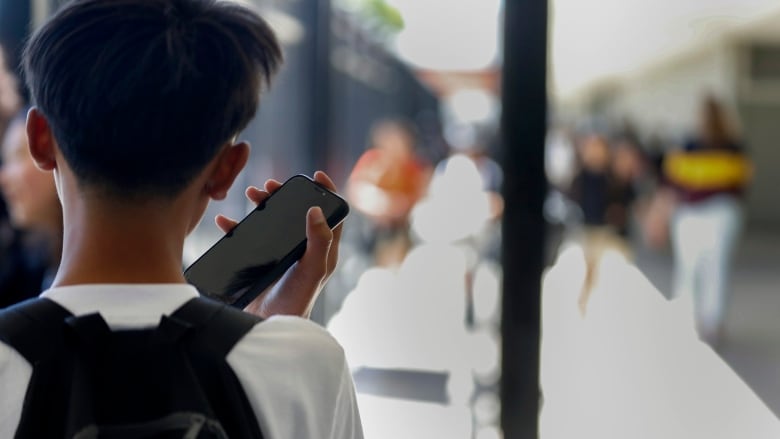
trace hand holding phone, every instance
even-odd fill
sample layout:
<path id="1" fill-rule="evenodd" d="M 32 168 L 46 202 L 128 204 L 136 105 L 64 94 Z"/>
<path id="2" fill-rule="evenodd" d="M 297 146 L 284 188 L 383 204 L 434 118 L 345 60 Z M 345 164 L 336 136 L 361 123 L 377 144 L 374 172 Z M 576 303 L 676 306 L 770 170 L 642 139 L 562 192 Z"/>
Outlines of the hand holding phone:
<path id="1" fill-rule="evenodd" d="M 276 314 L 290 314 L 307 316 L 320 289 L 335 268 L 341 231 L 339 223 L 348 211 L 346 203 L 334 194 L 335 186 L 325 173 L 316 172 L 313 181 L 303 176 L 295 176 L 284 185 L 272 180 L 266 182 L 265 191 L 254 188 L 247 189 L 247 197 L 259 206 L 240 223 L 219 215 L 216 220 L 219 227 L 228 234 L 185 272 L 185 277 L 199 288 L 201 292 L 238 307 L 246 306 L 246 310 L 265 317 Z M 266 292 L 257 297 L 269 282 L 269 272 L 274 279 L 284 272 L 282 279 Z M 313 205 L 320 205 L 327 218 L 325 224 L 316 222 L 317 209 L 309 209 Z M 237 260 L 228 262 L 228 255 Z M 302 252 L 301 260 L 294 263 Z M 227 291 L 232 284 L 233 292 Z"/>

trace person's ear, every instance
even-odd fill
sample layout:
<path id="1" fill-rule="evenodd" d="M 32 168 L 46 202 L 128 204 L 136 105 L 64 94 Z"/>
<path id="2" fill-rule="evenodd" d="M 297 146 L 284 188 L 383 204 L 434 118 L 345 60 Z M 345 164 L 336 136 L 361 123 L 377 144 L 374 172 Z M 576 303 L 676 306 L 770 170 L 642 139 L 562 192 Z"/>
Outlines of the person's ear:
<path id="1" fill-rule="evenodd" d="M 246 142 L 241 142 L 229 146 L 221 151 L 214 160 L 215 162 L 211 172 L 207 180 L 205 189 L 210 198 L 217 200 L 223 200 L 227 195 L 227 193 L 238 175 L 247 163 L 251 146 Z"/>
<path id="2" fill-rule="evenodd" d="M 45 171 L 50 171 L 57 168 L 56 154 L 57 148 L 55 140 L 50 126 L 47 120 L 44 116 L 37 108 L 33 107 L 28 111 L 26 125 L 26 132 L 28 139 L 28 146 L 32 158 L 38 168 Z"/>

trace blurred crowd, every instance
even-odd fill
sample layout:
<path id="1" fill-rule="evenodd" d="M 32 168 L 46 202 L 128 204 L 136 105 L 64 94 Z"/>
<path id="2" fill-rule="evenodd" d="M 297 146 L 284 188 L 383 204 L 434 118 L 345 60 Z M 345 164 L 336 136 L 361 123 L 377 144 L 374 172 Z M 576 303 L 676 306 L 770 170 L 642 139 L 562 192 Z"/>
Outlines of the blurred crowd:
<path id="1" fill-rule="evenodd" d="M 441 140 L 448 148 L 436 161 L 414 123 L 394 116 L 374 123 L 364 153 L 356 162 L 347 181 L 345 192 L 353 209 L 345 229 L 341 266 L 336 276 L 336 290 L 349 292 L 333 305 L 337 310 L 327 319 L 328 330 L 341 342 L 356 378 L 366 434 L 375 437 L 409 436 L 421 431 L 435 431 L 438 436 L 471 438 L 472 431 L 497 432 L 498 412 L 500 281 L 499 255 L 503 202 L 500 192 L 503 172 L 491 154 L 497 131 L 488 124 L 461 123 L 445 126 Z M 387 423 L 386 412 L 393 411 L 395 421 Z M 462 422 L 441 421 L 461 418 Z"/>
<path id="2" fill-rule="evenodd" d="M 630 259 L 637 247 L 660 251 L 670 248 L 674 262 L 674 286 L 669 295 L 686 303 L 694 314 L 700 334 L 704 340 L 716 345 L 722 335 L 724 310 L 729 296 L 729 277 L 734 253 L 743 225 L 743 198 L 751 180 L 752 166 L 728 109 L 715 96 L 705 96 L 699 105 L 698 126 L 691 127 L 687 135 L 675 139 L 665 133 L 644 134 L 645 142 L 628 122 L 615 129 L 602 127 L 573 129 L 562 126 L 553 127 L 547 142 L 547 173 L 552 188 L 545 210 L 549 222 L 560 225 L 566 239 L 582 243 L 589 261 L 596 262 L 606 249 L 618 250 Z M 587 302 L 587 288 L 581 301 Z M 670 139 L 661 144 L 659 138 Z"/>
<path id="3" fill-rule="evenodd" d="M 705 96 L 698 104 L 698 124 L 678 139 L 661 132 L 639 134 L 622 124 L 618 129 L 553 127 L 547 142 L 547 171 L 552 188 L 544 212 L 562 237 L 543 282 L 540 384 L 544 402 L 540 418 L 540 437 L 733 438 L 750 431 L 750 437 L 777 437 L 780 429 L 776 416 L 717 352 L 724 340 L 724 316 L 731 292 L 730 278 L 735 250 L 744 226 L 743 200 L 752 178 L 752 164 L 727 107 L 715 96 Z M 659 291 L 640 270 L 640 256 L 655 251 L 673 259 L 672 291 Z"/>
<path id="4" fill-rule="evenodd" d="M 500 194 L 502 172 L 489 147 L 497 132 L 480 124 L 456 124 L 443 129 L 448 153 L 438 161 L 427 160 L 413 125 L 398 118 L 378 121 L 371 132 L 364 155 L 355 164 L 345 190 L 355 213 L 349 221 L 340 278 L 349 293 L 336 304 L 338 311 L 329 318 L 328 327 L 343 345 L 351 366 L 358 371 L 419 370 L 446 372 L 446 404 L 471 410 L 474 431 L 495 425 L 497 403 L 495 385 L 499 378 L 499 335 L 501 267 L 499 257 L 503 200 Z M 625 122 L 615 129 L 594 125 L 550 127 L 546 147 L 546 168 L 549 184 L 545 213 L 557 242 L 564 249 L 573 243 L 582 249 L 586 268 L 580 285 L 569 285 L 575 293 L 581 319 L 588 313 L 592 292 L 604 285 L 602 260 L 617 252 L 628 264 L 614 265 L 625 271 L 640 250 L 667 253 L 674 259 L 673 290 L 664 293 L 675 301 L 674 313 L 659 304 L 660 313 L 680 316 L 681 325 L 691 322 L 691 337 L 678 338 L 692 343 L 696 335 L 714 347 L 722 337 L 724 311 L 728 300 L 731 263 L 742 226 L 742 201 L 751 179 L 751 163 L 727 109 L 715 96 L 705 96 L 699 106 L 698 125 L 690 127 L 687 135 L 674 139 L 666 133 L 641 134 Z M 617 277 L 609 281 L 626 289 L 624 317 L 641 308 L 632 298 L 644 301 L 639 282 L 622 285 L 618 275 L 607 271 Z M 662 338 L 669 334 L 650 324 L 644 328 Z M 637 322 L 649 322 L 650 311 L 644 318 L 630 317 Z M 402 383 L 391 381 L 394 389 L 404 388 Z M 376 406 L 378 414 L 388 407 Z"/>

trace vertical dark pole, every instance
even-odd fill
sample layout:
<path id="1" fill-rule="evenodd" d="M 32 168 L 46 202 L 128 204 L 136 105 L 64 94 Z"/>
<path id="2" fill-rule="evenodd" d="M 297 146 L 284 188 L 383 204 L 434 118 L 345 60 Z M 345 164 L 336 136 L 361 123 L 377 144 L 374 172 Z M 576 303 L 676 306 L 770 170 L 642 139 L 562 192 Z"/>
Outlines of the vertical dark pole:
<path id="1" fill-rule="evenodd" d="M 308 29 L 311 33 L 311 72 L 309 78 L 311 82 L 310 132 L 309 147 L 307 152 L 310 156 L 308 163 L 312 166 L 311 174 L 317 169 L 324 169 L 327 163 L 327 159 L 331 145 L 331 114 L 330 110 L 331 100 L 331 74 L 330 58 L 331 36 L 331 0 L 308 0 L 304 3 L 312 10 L 312 26 Z M 325 300 L 318 300 L 312 310 L 311 319 L 321 324 L 325 324 Z"/>
<path id="2" fill-rule="evenodd" d="M 539 388 L 540 285 L 544 261 L 545 227 L 542 211 L 546 190 L 546 181 L 544 171 L 544 144 L 546 128 L 547 95 L 546 90 L 548 0 L 506 0 L 504 8 L 504 57 L 502 93 L 503 110 L 502 119 L 503 165 L 505 176 L 503 191 L 506 203 L 503 225 L 503 239 L 502 260 L 504 270 L 502 332 L 502 374 L 501 395 L 502 405 L 501 422 L 505 439 L 538 438 Z"/>
<path id="3" fill-rule="evenodd" d="M 312 8 L 313 16 L 311 32 L 313 39 L 311 43 L 312 53 L 311 88 L 312 92 L 311 113 L 311 138 L 310 145 L 311 163 L 315 169 L 321 169 L 326 165 L 331 139 L 330 100 L 331 78 L 330 54 L 331 40 L 331 0 L 310 0 L 306 3 Z"/>

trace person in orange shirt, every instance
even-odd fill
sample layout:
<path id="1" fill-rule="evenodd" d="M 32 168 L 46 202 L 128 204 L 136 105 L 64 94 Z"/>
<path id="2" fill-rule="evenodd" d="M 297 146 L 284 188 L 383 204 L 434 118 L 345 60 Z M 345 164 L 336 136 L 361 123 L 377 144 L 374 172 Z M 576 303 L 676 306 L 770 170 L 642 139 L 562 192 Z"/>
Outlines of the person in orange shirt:
<path id="1" fill-rule="evenodd" d="M 379 122 L 371 129 L 370 146 L 357 161 L 349 177 L 347 185 L 347 196 L 354 208 L 368 219 L 369 227 L 365 232 L 369 245 L 374 251 L 374 255 L 380 265 L 400 263 L 409 247 L 408 227 L 409 213 L 426 192 L 431 171 L 429 166 L 418 157 L 415 151 L 415 138 L 414 131 L 410 125 L 400 120 L 388 119 Z"/>

